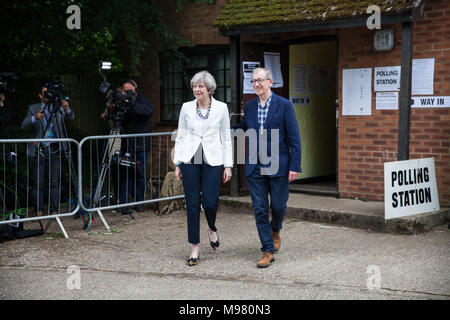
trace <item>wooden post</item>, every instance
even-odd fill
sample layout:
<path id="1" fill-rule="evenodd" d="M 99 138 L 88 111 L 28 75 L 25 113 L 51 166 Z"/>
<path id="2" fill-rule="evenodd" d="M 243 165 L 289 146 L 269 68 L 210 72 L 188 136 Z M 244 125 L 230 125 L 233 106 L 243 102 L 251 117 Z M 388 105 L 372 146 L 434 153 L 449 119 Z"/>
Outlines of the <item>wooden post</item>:
<path id="1" fill-rule="evenodd" d="M 242 111 L 240 110 L 241 104 L 241 87 L 240 83 L 241 79 L 240 56 L 240 36 L 239 35 L 235 36 L 230 36 L 231 48 L 231 113 L 238 114 Z M 235 197 L 239 196 L 240 184 L 240 174 L 239 165 L 235 163 L 232 170 L 232 176 L 230 190 L 230 196 Z M 240 117 L 237 115 L 232 115 L 230 118 L 231 122 L 231 126 L 235 125 L 240 121 Z M 233 152 L 234 156 L 234 159 L 236 159 L 237 146 L 233 142 L 234 148 Z"/>
<path id="2" fill-rule="evenodd" d="M 402 36 L 401 41 L 402 51 L 400 88 L 399 109 L 399 117 L 398 146 L 398 153 L 397 160 L 400 161 L 409 159 L 409 144 L 410 126 L 411 104 L 411 94 L 412 72 L 413 39 L 412 26 L 412 22 L 402 22 Z"/>

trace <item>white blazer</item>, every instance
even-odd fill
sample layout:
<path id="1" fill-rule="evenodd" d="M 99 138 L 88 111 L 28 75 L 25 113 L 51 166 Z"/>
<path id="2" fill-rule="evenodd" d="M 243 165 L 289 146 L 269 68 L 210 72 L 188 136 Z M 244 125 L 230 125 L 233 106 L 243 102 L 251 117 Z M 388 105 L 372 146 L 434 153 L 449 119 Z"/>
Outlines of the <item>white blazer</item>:
<path id="1" fill-rule="evenodd" d="M 198 115 L 196 109 L 197 99 L 184 103 L 182 106 L 179 117 L 177 135 L 175 140 L 174 163 L 188 162 L 191 160 L 201 143 L 204 151 L 204 155 L 209 165 L 214 166 L 224 165 L 224 167 L 233 167 L 232 148 L 229 112 L 226 104 L 211 98 L 211 108 L 209 116 L 205 121 L 204 131 L 196 126 L 197 121 L 194 121 Z"/>

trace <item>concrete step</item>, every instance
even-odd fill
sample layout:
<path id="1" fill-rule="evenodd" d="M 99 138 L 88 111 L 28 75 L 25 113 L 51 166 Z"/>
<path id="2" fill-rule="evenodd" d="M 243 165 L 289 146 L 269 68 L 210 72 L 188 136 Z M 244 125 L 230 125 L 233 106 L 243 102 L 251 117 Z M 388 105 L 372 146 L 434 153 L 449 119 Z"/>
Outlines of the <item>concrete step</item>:
<path id="1" fill-rule="evenodd" d="M 442 208 L 438 211 L 399 218 L 386 220 L 384 217 L 384 203 L 380 201 L 365 201 L 354 199 L 347 199 L 332 197 L 295 193 L 291 192 L 287 206 L 286 219 L 297 219 L 339 225 L 348 227 L 365 229 L 376 232 L 385 232 L 401 234 L 416 234 L 425 232 L 430 230 L 434 227 L 450 222 L 450 208 Z M 220 196 L 220 204 L 225 206 L 234 208 L 237 212 L 253 213 L 253 207 L 249 196 L 232 197 L 228 196 Z"/>

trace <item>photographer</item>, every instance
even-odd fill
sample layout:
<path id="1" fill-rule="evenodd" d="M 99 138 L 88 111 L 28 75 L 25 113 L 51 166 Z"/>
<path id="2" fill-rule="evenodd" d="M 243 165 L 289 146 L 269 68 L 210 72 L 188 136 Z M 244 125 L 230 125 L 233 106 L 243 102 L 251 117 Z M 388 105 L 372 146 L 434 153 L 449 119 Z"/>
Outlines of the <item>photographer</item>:
<path id="1" fill-rule="evenodd" d="M 4 94 L 0 92 L 0 123 L 1 127 L 5 130 L 5 127 L 9 124 L 10 120 L 10 117 L 8 109 L 5 102 L 5 96 Z"/>
<path id="2" fill-rule="evenodd" d="M 135 168 L 131 167 L 121 166 L 120 171 L 119 200 L 121 204 L 128 202 L 130 195 L 134 196 L 134 202 L 144 201 L 146 165 L 147 157 L 151 147 L 151 137 L 126 138 L 122 139 L 121 152 L 123 156 L 129 153 L 130 159 L 136 163 Z M 153 113 L 153 106 L 138 90 L 138 86 L 134 80 L 128 80 L 122 84 L 122 90 L 124 94 L 128 94 L 132 96 L 131 100 L 124 101 L 131 106 L 125 114 L 122 121 L 123 134 L 130 134 L 151 133 L 151 117 Z M 146 211 L 142 205 L 138 205 L 135 209 L 139 212 Z M 132 212 L 127 208 L 121 210 L 122 214 L 129 214 Z"/>
<path id="3" fill-rule="evenodd" d="M 33 193 L 37 206 L 38 216 L 44 216 L 44 189 L 46 177 L 50 179 L 49 209 L 52 214 L 57 214 L 59 209 L 60 179 L 61 152 L 64 152 L 66 148 L 64 143 L 55 143 L 47 142 L 37 143 L 28 143 L 27 150 L 27 155 L 31 157 L 32 170 L 35 183 Z M 21 126 L 24 131 L 30 132 L 30 139 L 39 139 L 66 138 L 64 131 L 64 120 L 67 119 L 71 120 L 75 119 L 75 115 L 66 100 L 62 99 L 60 105 L 53 99 L 49 99 L 54 93 L 49 94 L 47 91 L 54 84 L 46 83 L 41 89 L 39 96 L 41 103 L 30 105 Z"/>

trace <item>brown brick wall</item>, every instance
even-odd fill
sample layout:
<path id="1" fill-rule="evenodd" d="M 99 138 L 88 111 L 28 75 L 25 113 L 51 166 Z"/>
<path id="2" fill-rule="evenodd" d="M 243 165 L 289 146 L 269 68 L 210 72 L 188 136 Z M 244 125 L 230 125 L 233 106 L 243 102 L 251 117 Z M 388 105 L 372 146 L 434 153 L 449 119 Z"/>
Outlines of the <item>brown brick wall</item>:
<path id="1" fill-rule="evenodd" d="M 398 110 L 375 110 L 375 94 L 372 95 L 372 116 L 342 116 L 342 69 L 401 65 L 401 25 L 383 26 L 395 28 L 396 44 L 394 50 L 386 53 L 377 53 L 372 50 L 373 31 L 363 28 L 343 29 L 339 31 L 339 91 L 338 168 L 338 177 L 339 191 L 343 197 L 355 197 L 376 200 L 384 200 L 384 162 L 397 161 Z M 425 108 L 411 109 L 410 146 L 410 159 L 434 157 L 441 206 L 450 206 L 450 108 L 434 109 Z M 414 23 L 413 46 L 413 59 L 435 58 L 434 96 L 450 96 L 450 2 L 428 1 L 424 9 L 424 17 L 422 21 Z"/>
<path id="2" fill-rule="evenodd" d="M 223 44 L 229 44 L 229 39 L 219 35 L 218 29 L 212 26 L 217 16 L 224 7 L 228 0 L 216 0 L 214 4 L 202 3 L 197 3 L 195 2 L 183 4 L 180 11 L 176 13 L 176 7 L 173 0 L 168 0 L 166 5 L 162 5 L 164 9 L 166 20 L 173 28 L 174 31 L 184 39 L 196 45 Z"/>
<path id="3" fill-rule="evenodd" d="M 398 24 L 381 27 L 395 29 L 395 47 L 393 51 L 381 53 L 373 52 L 373 31 L 363 27 L 341 29 L 264 35 L 260 36 L 242 36 L 241 42 L 267 42 L 279 44 L 283 41 L 321 35 L 338 35 L 339 103 L 338 136 L 338 188 L 341 196 L 351 198 L 355 197 L 372 200 L 384 200 L 384 163 L 397 160 L 398 110 L 375 110 L 375 93 L 372 94 L 372 116 L 342 116 L 342 69 L 401 65 L 401 26 Z M 435 157 L 437 180 L 441 206 L 450 206 L 450 108 L 435 109 L 413 108 L 411 112 L 410 145 L 410 159 Z M 423 58 L 435 58 L 434 96 L 450 96 L 450 1 L 428 0 L 425 5 L 423 20 L 414 23 L 414 59 Z M 168 0 L 165 10 L 167 19 L 173 26 L 175 31 L 185 39 L 197 45 L 220 44 L 229 44 L 229 38 L 220 36 L 217 29 L 211 26 L 216 17 L 227 1 L 217 0 L 215 4 L 197 3 L 184 4 L 181 12 L 175 12 L 175 1 Z M 159 88 L 157 76 L 151 72 L 151 66 L 143 65 L 142 87 L 155 107 L 153 126 L 155 132 L 176 130 L 175 126 L 163 126 L 159 124 Z"/>
<path id="4" fill-rule="evenodd" d="M 177 5 L 175 0 L 168 0 L 164 3 L 160 2 L 163 9 L 165 20 L 181 38 L 190 42 L 195 45 L 218 45 L 229 44 L 229 38 L 220 36 L 217 28 L 211 27 L 216 17 L 226 4 L 227 0 L 216 0 L 214 4 L 202 3 L 191 3 L 183 4 L 180 11 L 177 13 Z M 147 55 L 142 59 L 143 63 L 141 67 L 141 76 L 137 79 L 139 86 L 142 91 L 154 106 L 154 113 L 152 119 L 152 124 L 153 132 L 173 132 L 178 126 L 174 125 L 160 124 L 160 105 L 159 66 L 158 57 Z M 151 162 L 152 176 L 165 175 L 168 161 L 167 156 L 167 144 L 164 136 L 160 143 L 160 138 L 153 138 L 153 157 L 147 160 Z M 158 42 L 151 39 L 148 42 L 158 48 Z M 168 149 L 174 145 L 169 138 Z M 148 163 L 148 170 L 150 175 L 150 163 Z M 160 154 L 160 157 L 154 156 Z"/>

